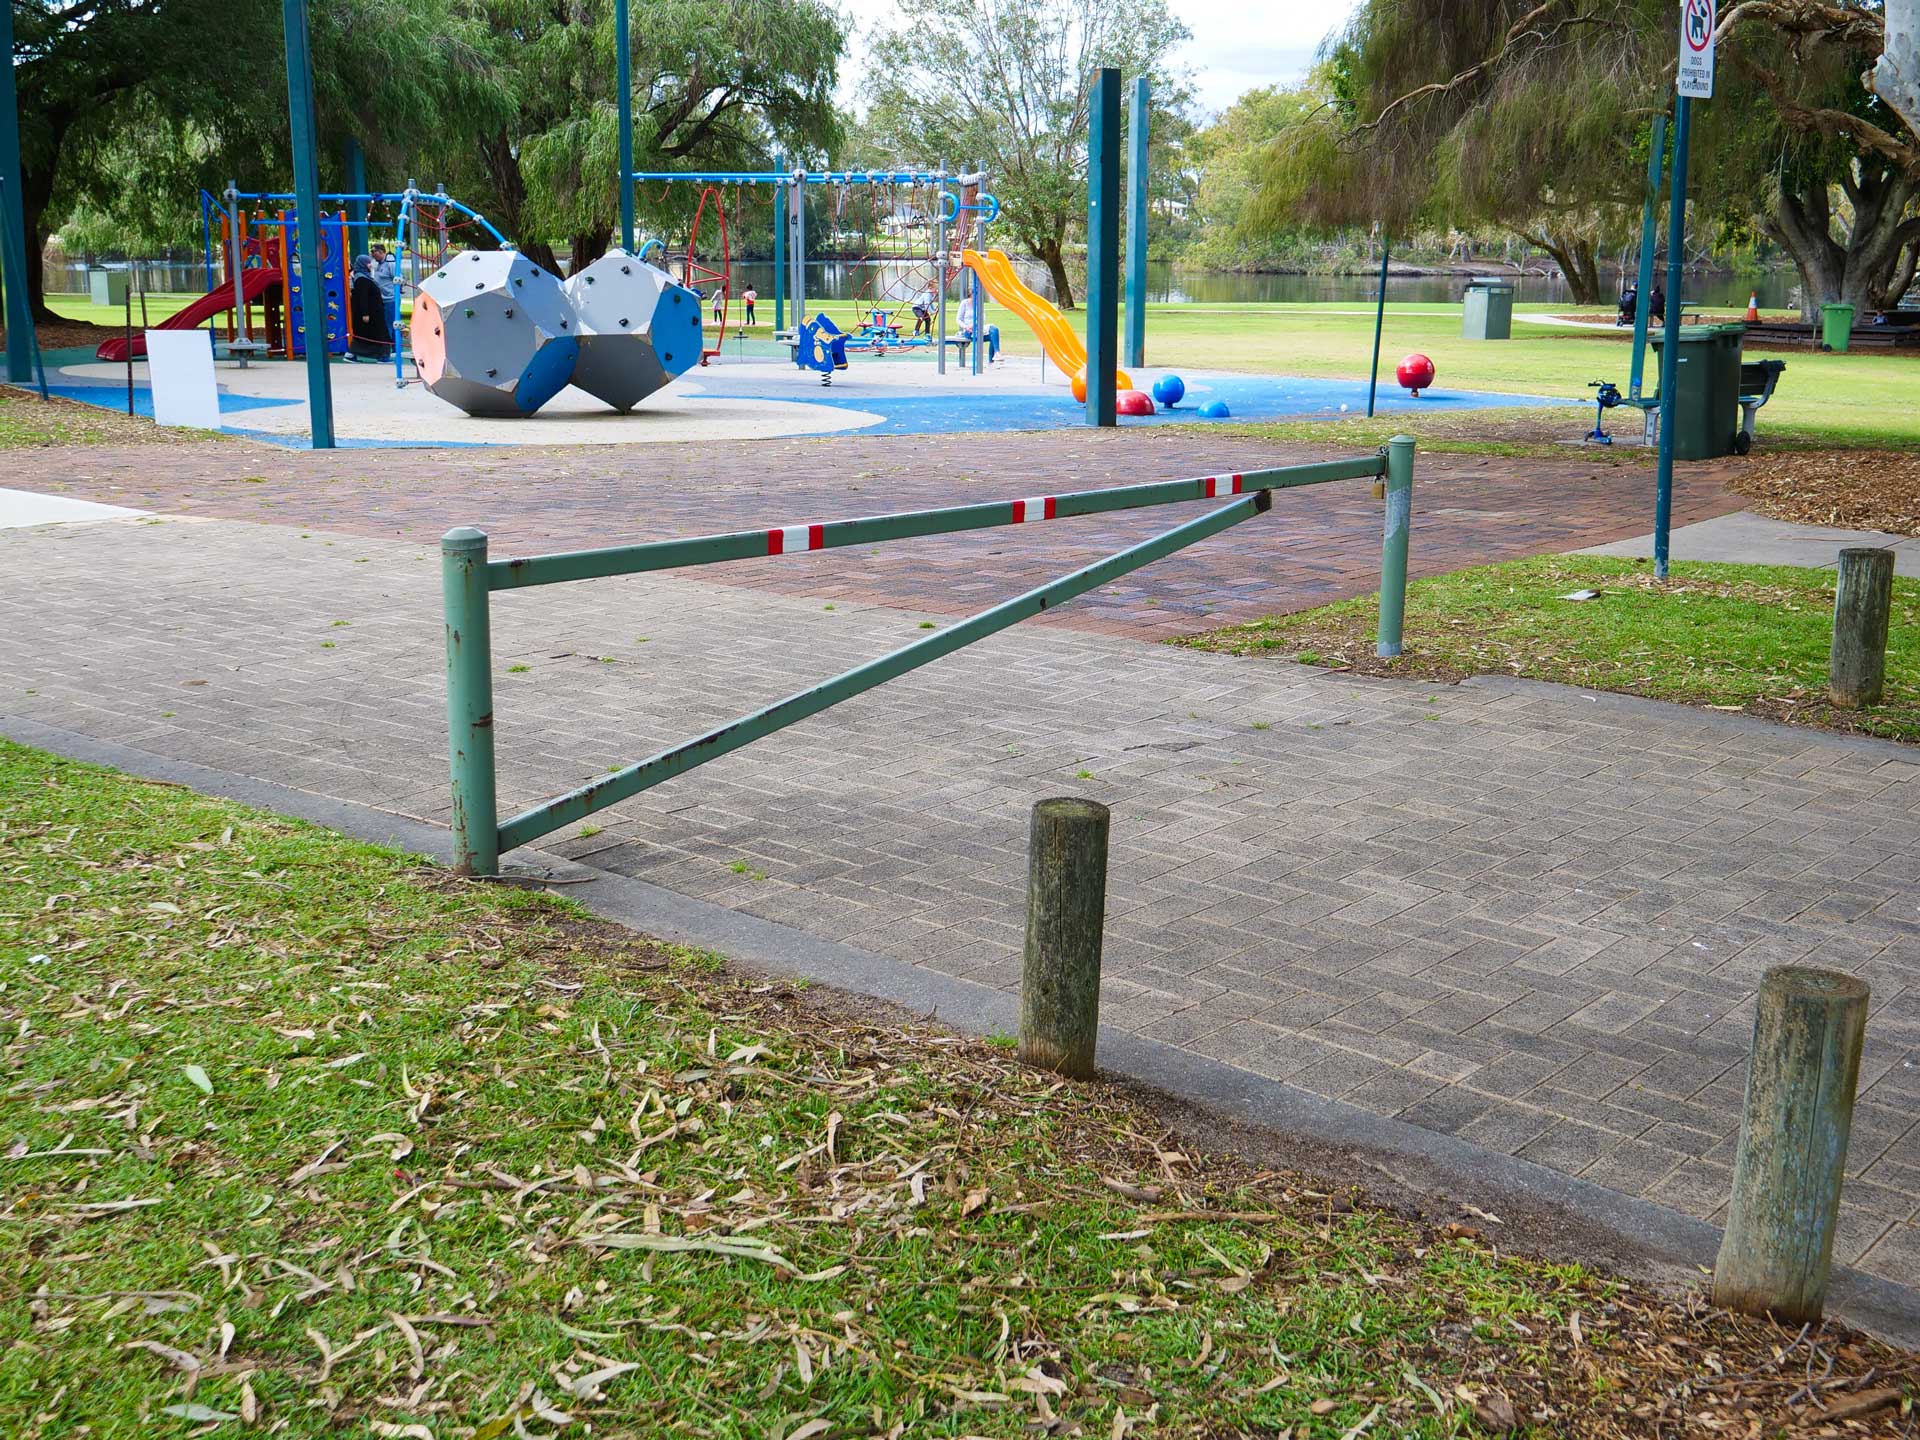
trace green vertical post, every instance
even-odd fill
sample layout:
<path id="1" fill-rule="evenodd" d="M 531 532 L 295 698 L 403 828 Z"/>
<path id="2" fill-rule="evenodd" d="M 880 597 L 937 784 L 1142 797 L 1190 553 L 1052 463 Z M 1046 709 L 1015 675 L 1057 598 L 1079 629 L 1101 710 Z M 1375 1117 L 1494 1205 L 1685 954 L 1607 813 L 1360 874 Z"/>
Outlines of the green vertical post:
<path id="1" fill-rule="evenodd" d="M 1392 658 L 1401 655 L 1408 565 L 1415 442 L 1412 438 L 1401 434 L 1388 441 L 1378 634 L 1376 653 L 1379 658 Z"/>
<path id="2" fill-rule="evenodd" d="M 636 235 L 632 175 L 634 170 L 629 0 L 616 0 L 615 11 L 616 36 L 615 40 L 618 99 L 619 197 L 623 248 L 630 254 L 636 249 Z"/>
<path id="3" fill-rule="evenodd" d="M 1663 580 L 1668 577 L 1676 405 L 1678 389 L 1679 335 L 1681 313 L 1691 101 L 1687 96 L 1676 96 L 1671 198 L 1669 204 L 1668 276 L 1660 396 L 1654 553 L 1656 577 Z"/>
<path id="4" fill-rule="evenodd" d="M 786 185 L 775 183 L 774 190 L 774 328 L 776 334 L 786 329 L 786 269 L 788 236 L 787 214 L 788 198 Z M 776 159 L 776 170 L 786 171 L 787 161 L 783 154 Z"/>
<path id="5" fill-rule="evenodd" d="M 1376 320 L 1366 414 L 1371 419 L 1375 413 L 1377 385 L 1384 316 L 1384 306 L 1390 249 L 1390 237 L 1383 232 L 1381 259 L 1376 306 Z"/>
<path id="6" fill-rule="evenodd" d="M 347 193 L 357 196 L 368 193 L 364 151 L 357 137 L 350 137 L 345 141 L 344 154 Z M 350 245 L 356 254 L 369 249 L 370 233 L 361 228 L 368 217 L 368 201 L 355 199 L 345 203 L 350 224 L 353 228 L 350 234 Z"/>
<path id="7" fill-rule="evenodd" d="M 1148 248 L 1149 170 L 1149 80 L 1139 76 L 1133 86 L 1129 136 L 1127 251 L 1126 255 L 1124 364 L 1138 368 L 1145 365 L 1145 303 Z"/>
<path id="8" fill-rule="evenodd" d="M 462 874 L 496 875 L 499 855 L 491 675 L 490 598 L 487 572 L 488 536 L 478 529 L 461 526 L 442 536 L 443 588 L 454 868 Z"/>
<path id="9" fill-rule="evenodd" d="M 323 240 L 319 196 L 315 117 L 307 0 L 282 0 L 295 191 L 299 211 L 298 258 L 306 294 L 303 309 L 303 331 L 313 449 L 335 448 L 330 382 L 327 321 L 321 252 Z"/>
<path id="10" fill-rule="evenodd" d="M 1119 344 L 1116 306 L 1119 253 L 1120 130 L 1121 124 L 1120 70 L 1102 66 L 1097 72 L 1092 95 L 1088 174 L 1088 274 L 1086 300 L 1086 346 L 1088 365 L 1085 387 L 1086 420 L 1089 425 L 1108 427 L 1116 426 L 1116 378 Z"/>
<path id="11" fill-rule="evenodd" d="M 19 127 L 15 80 L 12 6 L 7 4 L 0 15 L 0 50 L 6 62 L 0 66 L 0 176 L 9 203 L 0 212 L 0 219 L 12 240 L 4 246 L 5 263 L 24 256 L 26 265 L 38 263 L 38 256 L 28 254 L 24 221 L 25 188 L 21 168 Z M 16 270 L 8 263 L 4 281 L 7 379 L 18 384 L 32 383 L 37 353 L 32 316 L 30 278 L 24 267 Z"/>
<path id="12" fill-rule="evenodd" d="M 1629 398 L 1637 403 L 1642 397 L 1655 248 L 1657 241 L 1657 216 L 1666 136 L 1664 115 L 1656 115 L 1652 120 L 1651 147 L 1643 209 L 1643 219 L 1636 289 L 1637 293 L 1629 393 Z"/>

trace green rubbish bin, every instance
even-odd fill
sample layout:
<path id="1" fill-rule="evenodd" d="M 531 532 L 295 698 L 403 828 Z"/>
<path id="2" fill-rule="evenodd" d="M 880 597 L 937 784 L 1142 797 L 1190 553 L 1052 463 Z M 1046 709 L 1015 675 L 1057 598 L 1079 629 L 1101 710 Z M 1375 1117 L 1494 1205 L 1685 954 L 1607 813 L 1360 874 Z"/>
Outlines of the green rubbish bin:
<path id="1" fill-rule="evenodd" d="M 1463 338 L 1475 340 L 1503 340 L 1511 338 L 1511 321 L 1515 287 L 1511 282 L 1490 278 L 1475 278 L 1470 280 L 1464 293 Z"/>
<path id="2" fill-rule="evenodd" d="M 1733 450 L 1739 427 L 1739 376 L 1745 326 L 1739 322 L 1730 324 L 1680 326 L 1679 333 L 1673 437 L 1674 457 L 1682 461 L 1722 457 Z M 1661 361 L 1661 385 L 1667 384 L 1663 333 L 1657 330 L 1648 337 Z"/>
<path id="3" fill-rule="evenodd" d="M 1822 347 L 1833 352 L 1842 353 L 1848 351 L 1856 306 L 1848 303 L 1824 303 L 1822 307 Z"/>

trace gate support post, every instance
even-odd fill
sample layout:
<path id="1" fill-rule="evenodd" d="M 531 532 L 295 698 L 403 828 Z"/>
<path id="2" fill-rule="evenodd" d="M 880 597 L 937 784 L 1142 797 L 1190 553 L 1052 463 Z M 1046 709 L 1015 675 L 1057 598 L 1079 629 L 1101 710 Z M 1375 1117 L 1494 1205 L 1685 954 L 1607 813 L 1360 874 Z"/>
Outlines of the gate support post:
<path id="1" fill-rule="evenodd" d="M 488 538 L 483 531 L 463 526 L 447 532 L 442 541 L 443 587 L 454 868 L 458 873 L 484 876 L 497 874 L 499 849 L 494 753 L 489 596 L 487 573 Z"/>
<path id="2" fill-rule="evenodd" d="M 1380 658 L 1392 658 L 1401 655 L 1408 562 L 1415 440 L 1402 434 L 1388 442 L 1381 582 L 1376 655 Z"/>

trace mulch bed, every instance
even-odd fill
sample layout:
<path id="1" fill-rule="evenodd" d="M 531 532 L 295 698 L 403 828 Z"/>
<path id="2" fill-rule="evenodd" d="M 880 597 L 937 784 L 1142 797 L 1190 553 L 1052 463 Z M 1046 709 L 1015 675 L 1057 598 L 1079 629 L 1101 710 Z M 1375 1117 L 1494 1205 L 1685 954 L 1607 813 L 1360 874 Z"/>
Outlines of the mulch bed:
<path id="1" fill-rule="evenodd" d="M 34 328 L 38 345 L 44 350 L 90 347 L 95 347 L 104 340 L 125 334 L 124 326 L 104 326 L 89 322 L 56 317 L 37 320 Z M 136 331 L 141 328 L 137 310 L 134 318 Z M 0 327 L 0 343 L 4 343 L 4 327 Z"/>
<path id="2" fill-rule="evenodd" d="M 1731 470 L 1726 477 L 1728 487 L 1750 500 L 1757 513 L 1794 523 L 1860 530 L 1877 530 L 1905 536 L 1920 536 L 1920 452 L 1897 450 L 1832 450 L 1795 452 L 1785 451 L 1754 457 L 1749 464 Z"/>

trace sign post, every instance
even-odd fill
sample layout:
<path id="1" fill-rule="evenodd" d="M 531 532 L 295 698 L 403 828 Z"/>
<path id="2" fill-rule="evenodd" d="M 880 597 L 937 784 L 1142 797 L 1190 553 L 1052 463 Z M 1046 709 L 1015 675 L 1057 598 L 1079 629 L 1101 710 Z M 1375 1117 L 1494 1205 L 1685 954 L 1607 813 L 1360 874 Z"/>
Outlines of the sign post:
<path id="1" fill-rule="evenodd" d="M 1716 0 L 1681 0 L 1675 107 L 1674 150 L 1669 218 L 1668 271 L 1659 396 L 1660 402 L 1654 554 L 1657 579 L 1667 579 L 1669 569 L 1674 428 L 1678 383 L 1680 317 L 1683 309 L 1682 295 L 1687 186 L 1692 100 L 1712 98 Z"/>

